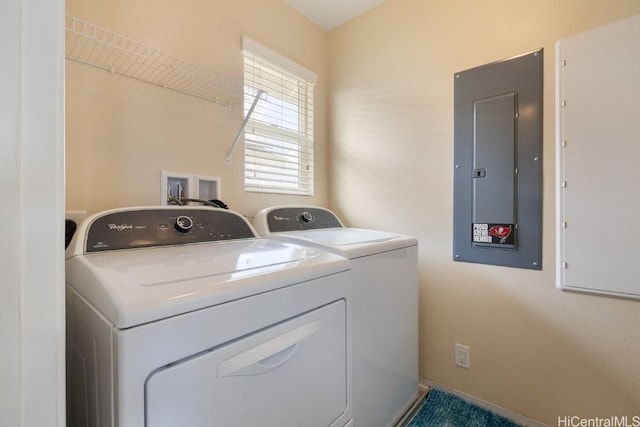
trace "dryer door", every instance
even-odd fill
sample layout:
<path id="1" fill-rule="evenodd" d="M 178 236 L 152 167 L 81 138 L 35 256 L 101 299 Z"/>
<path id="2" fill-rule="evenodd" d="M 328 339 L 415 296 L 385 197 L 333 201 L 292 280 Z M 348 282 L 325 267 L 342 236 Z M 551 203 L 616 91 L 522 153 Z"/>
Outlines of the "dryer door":
<path id="1" fill-rule="evenodd" d="M 198 427 L 253 426 L 270 427 L 329 426 L 346 411 L 348 391 L 347 376 L 347 341 L 346 304 L 341 300 L 308 313 L 199 354 L 156 371 L 148 378 L 145 389 L 146 397 L 146 427 L 170 427 L 183 426 Z"/>

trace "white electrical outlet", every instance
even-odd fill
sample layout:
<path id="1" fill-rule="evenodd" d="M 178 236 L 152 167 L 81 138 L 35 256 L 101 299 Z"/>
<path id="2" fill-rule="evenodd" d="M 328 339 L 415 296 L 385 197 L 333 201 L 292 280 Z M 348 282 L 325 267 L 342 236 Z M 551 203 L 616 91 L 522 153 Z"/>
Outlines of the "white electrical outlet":
<path id="1" fill-rule="evenodd" d="M 470 347 L 461 344 L 455 343 L 455 364 L 463 368 L 470 369 Z"/>

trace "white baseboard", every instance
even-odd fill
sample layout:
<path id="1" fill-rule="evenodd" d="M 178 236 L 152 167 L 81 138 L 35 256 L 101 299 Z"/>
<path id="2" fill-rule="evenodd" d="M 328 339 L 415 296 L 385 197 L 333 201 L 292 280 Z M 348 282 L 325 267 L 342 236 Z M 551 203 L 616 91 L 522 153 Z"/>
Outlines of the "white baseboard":
<path id="1" fill-rule="evenodd" d="M 443 385 L 428 379 L 420 377 L 420 382 L 421 384 L 430 388 L 439 389 L 457 396 L 466 401 L 510 420 L 520 425 L 527 427 L 549 427 L 547 424 L 531 419 L 506 409 L 480 399 L 462 392 Z"/>

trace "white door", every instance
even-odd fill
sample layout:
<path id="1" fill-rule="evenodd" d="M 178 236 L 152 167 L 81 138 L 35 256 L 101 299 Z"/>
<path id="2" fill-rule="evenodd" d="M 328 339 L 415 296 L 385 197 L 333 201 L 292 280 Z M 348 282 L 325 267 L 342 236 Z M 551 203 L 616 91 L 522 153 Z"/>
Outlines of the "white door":
<path id="1" fill-rule="evenodd" d="M 64 426 L 64 268 L 63 264 L 64 172 L 64 0 L 3 0 L 0 12 L 0 51 L 3 57 L 0 69 L 0 198 L 0 216 L 3 220 L 3 234 L 0 246 L 0 339 L 0 426 Z"/>

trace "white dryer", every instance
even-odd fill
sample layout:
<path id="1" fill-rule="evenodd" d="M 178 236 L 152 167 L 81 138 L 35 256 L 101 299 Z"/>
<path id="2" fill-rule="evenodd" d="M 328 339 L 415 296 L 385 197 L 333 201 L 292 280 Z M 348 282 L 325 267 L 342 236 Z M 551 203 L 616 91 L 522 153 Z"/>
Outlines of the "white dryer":
<path id="1" fill-rule="evenodd" d="M 241 216 L 228 210 L 200 207 L 173 206 L 111 210 L 90 217 L 81 224 L 66 252 L 67 352 L 68 426 L 166 427 L 243 426 L 282 427 L 351 425 L 350 374 L 350 285 L 349 260 L 304 246 L 257 237 L 251 225 Z"/>
<path id="2" fill-rule="evenodd" d="M 418 247 L 416 238 L 385 232 L 345 227 L 333 212 L 323 208 L 308 206 L 281 206 L 264 209 L 255 216 L 254 225 L 259 234 L 326 250 L 351 259 L 352 285 L 353 393 L 353 419 L 355 427 L 389 427 L 395 425 L 410 408 L 418 396 Z"/>

